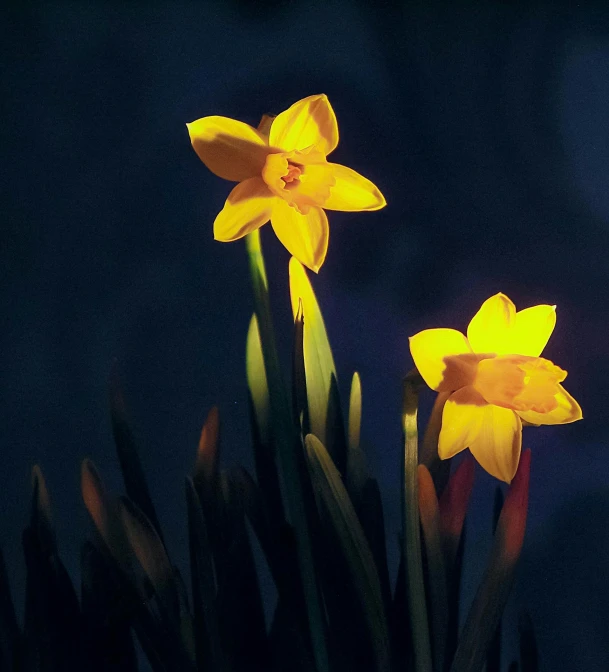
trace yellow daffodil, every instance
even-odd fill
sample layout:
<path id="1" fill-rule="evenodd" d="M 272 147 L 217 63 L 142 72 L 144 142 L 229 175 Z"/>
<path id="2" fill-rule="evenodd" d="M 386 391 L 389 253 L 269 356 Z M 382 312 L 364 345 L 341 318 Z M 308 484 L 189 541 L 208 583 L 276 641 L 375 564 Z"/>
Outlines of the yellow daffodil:
<path id="1" fill-rule="evenodd" d="M 539 305 L 517 312 L 511 299 L 500 293 L 486 300 L 468 325 L 467 337 L 453 329 L 427 329 L 410 338 L 410 350 L 416 366 L 426 383 L 433 389 L 448 395 L 443 412 L 438 448 L 440 459 L 447 459 L 468 447 L 482 467 L 493 476 L 510 483 L 515 473 L 521 456 L 522 421 L 534 425 L 564 424 L 582 419 L 580 404 L 560 385 L 568 373 L 540 355 L 553 330 L 556 320 L 555 306 Z"/>
<path id="2" fill-rule="evenodd" d="M 380 209 L 386 205 L 384 197 L 374 184 L 350 168 L 327 161 L 327 157 L 338 144 L 338 128 L 334 111 L 324 94 L 310 96 L 299 101 L 273 119 L 265 117 L 257 129 L 239 121 L 219 116 L 204 117 L 187 125 L 193 147 L 204 164 L 219 177 L 239 183 L 232 191 L 214 223 L 214 238 L 226 242 L 237 240 L 270 221 L 277 237 L 294 257 L 317 273 L 326 256 L 329 234 L 328 222 L 324 210 L 369 211 Z"/>

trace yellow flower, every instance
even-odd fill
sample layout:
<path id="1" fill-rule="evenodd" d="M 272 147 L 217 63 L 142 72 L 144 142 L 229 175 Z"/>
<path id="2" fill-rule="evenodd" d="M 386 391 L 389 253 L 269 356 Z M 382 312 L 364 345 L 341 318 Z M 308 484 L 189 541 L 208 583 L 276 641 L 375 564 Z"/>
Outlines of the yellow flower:
<path id="1" fill-rule="evenodd" d="M 327 253 L 329 230 L 325 210 L 368 211 L 380 209 L 386 205 L 384 197 L 374 184 L 350 168 L 327 161 L 327 157 L 338 145 L 338 127 L 334 112 L 326 96 L 322 94 L 310 96 L 299 101 L 273 119 L 265 117 L 258 130 L 242 122 L 219 116 L 204 117 L 187 125 L 193 147 L 204 164 L 219 177 L 239 183 L 232 191 L 214 223 L 214 239 L 226 242 L 236 240 L 257 229 L 270 220 L 277 237 L 294 257 L 315 272 L 321 267 Z"/>
<path id="2" fill-rule="evenodd" d="M 485 301 L 468 326 L 467 337 L 453 329 L 427 329 L 410 338 L 410 350 L 416 366 L 424 380 L 432 389 L 449 395 L 444 407 L 438 449 L 440 459 L 447 459 L 468 447 L 482 467 L 493 476 L 509 483 L 515 474 L 520 457 L 522 434 L 522 421 L 535 425 L 565 424 L 582 419 L 580 404 L 560 385 L 568 373 L 540 355 L 554 328 L 556 320 L 555 306 L 539 305 L 517 312 L 511 299 L 500 293 Z"/>

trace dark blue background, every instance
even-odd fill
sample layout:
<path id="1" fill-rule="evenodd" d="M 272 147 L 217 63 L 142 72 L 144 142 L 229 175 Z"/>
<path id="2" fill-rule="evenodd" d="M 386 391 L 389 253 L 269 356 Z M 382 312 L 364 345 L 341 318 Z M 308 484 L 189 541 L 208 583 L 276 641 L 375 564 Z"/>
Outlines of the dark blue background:
<path id="1" fill-rule="evenodd" d="M 399 523 L 400 380 L 412 365 L 406 338 L 422 328 L 444 326 L 463 329 L 483 300 L 501 290 L 521 308 L 538 303 L 558 304 L 558 326 L 544 354 L 570 372 L 566 386 L 582 404 L 585 420 L 572 426 L 525 430 L 525 444 L 533 448 L 529 527 L 508 626 L 514 627 L 514 609 L 527 605 L 537 629 L 543 670 L 609 670 L 608 630 L 609 488 L 608 422 L 609 336 L 609 13 L 582 2 L 578 7 L 521 6 L 376 5 L 345 1 L 281 3 L 21 3 L 1 12 L 2 263 L 1 268 L 2 448 L 0 537 L 17 599 L 21 602 L 25 580 L 19 534 L 27 519 L 30 468 L 39 462 L 50 489 L 62 558 L 77 581 L 80 544 L 89 527 L 79 487 L 80 460 L 90 455 L 110 488 L 122 489 L 108 418 L 106 383 L 113 359 L 117 358 L 155 502 L 174 558 L 184 569 L 187 546 L 182 478 L 192 467 L 200 427 L 212 403 L 221 406 L 224 462 L 250 462 L 244 368 L 245 337 L 252 306 L 243 244 L 214 243 L 211 225 L 231 186 L 208 172 L 190 148 L 185 122 L 219 113 L 256 125 L 263 112 L 279 112 L 304 95 L 326 92 L 337 113 L 342 140 L 332 159 L 363 172 L 383 190 L 389 205 L 379 213 L 332 214 L 329 256 L 314 284 L 325 316 L 344 393 L 354 369 L 363 375 L 364 437 L 383 492 L 393 571 Z M 496 483 L 479 469 L 471 508 L 465 601 L 470 600 L 488 553 L 492 495 Z M 287 289 L 287 254 L 266 226 L 263 235 L 283 356 L 288 371 L 291 319 Z"/>

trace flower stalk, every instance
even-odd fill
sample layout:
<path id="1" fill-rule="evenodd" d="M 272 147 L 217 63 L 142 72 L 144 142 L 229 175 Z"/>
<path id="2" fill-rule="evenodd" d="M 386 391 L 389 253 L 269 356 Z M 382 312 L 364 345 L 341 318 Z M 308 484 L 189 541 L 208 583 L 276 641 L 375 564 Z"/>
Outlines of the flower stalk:
<path id="1" fill-rule="evenodd" d="M 272 322 L 268 292 L 268 283 L 260 239 L 259 229 L 247 234 L 246 243 L 254 297 L 255 311 L 258 321 L 262 351 L 268 381 L 269 401 L 278 454 L 281 479 L 288 517 L 294 528 L 296 538 L 299 569 L 302 579 L 313 651 L 318 672 L 330 672 L 326 640 L 326 631 L 313 559 L 309 526 L 304 506 L 303 489 L 295 451 L 300 448 L 301 440 L 292 420 L 284 383 L 280 371 Z"/>
<path id="2" fill-rule="evenodd" d="M 412 639 L 414 651 L 415 672 L 432 672 L 432 667 L 427 608 L 425 595 L 421 549 L 418 489 L 418 433 L 417 424 L 418 402 L 418 389 L 421 383 L 420 376 L 414 371 L 405 378 L 403 386 L 403 398 L 402 421 L 404 437 L 402 497 L 403 541 L 403 553 L 406 575 L 407 601 L 411 617 Z"/>

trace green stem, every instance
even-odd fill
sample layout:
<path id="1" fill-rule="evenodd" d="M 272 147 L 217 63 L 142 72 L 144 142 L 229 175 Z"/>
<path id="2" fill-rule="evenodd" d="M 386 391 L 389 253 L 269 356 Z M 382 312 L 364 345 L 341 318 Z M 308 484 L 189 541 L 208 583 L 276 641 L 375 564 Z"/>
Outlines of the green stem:
<path id="1" fill-rule="evenodd" d="M 410 374 L 404 379 L 402 420 L 405 439 L 402 504 L 403 528 L 403 552 L 405 564 L 408 608 L 410 613 L 415 664 L 415 672 L 431 672 L 432 666 L 427 609 L 425 595 L 421 550 L 418 495 L 418 437 L 417 422 L 419 377 L 415 370 L 416 375 Z"/>
<path id="2" fill-rule="evenodd" d="M 259 230 L 246 235 L 246 245 L 254 294 L 255 310 L 258 321 L 263 356 L 268 382 L 270 408 L 287 508 L 288 516 L 295 530 L 300 573 L 302 578 L 313 650 L 318 672 L 329 672 L 329 662 L 326 644 L 325 621 L 323 616 L 313 560 L 310 533 L 304 505 L 303 490 L 298 466 L 296 450 L 301 446 L 299 433 L 293 422 L 285 386 L 281 375 L 272 322 L 268 290 L 268 284 L 262 251 Z"/>

